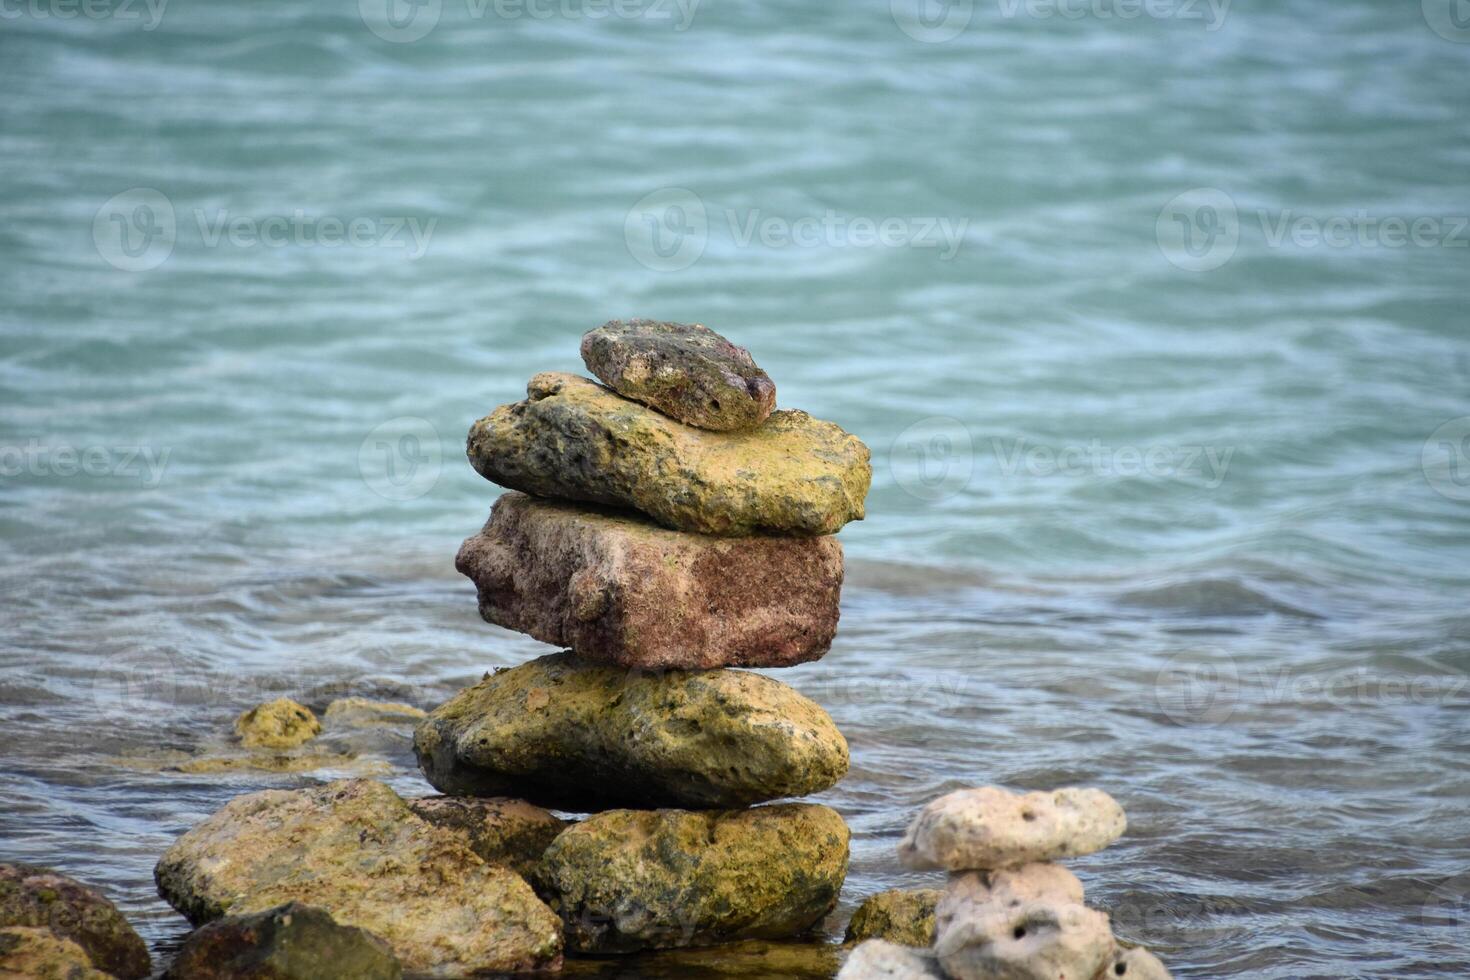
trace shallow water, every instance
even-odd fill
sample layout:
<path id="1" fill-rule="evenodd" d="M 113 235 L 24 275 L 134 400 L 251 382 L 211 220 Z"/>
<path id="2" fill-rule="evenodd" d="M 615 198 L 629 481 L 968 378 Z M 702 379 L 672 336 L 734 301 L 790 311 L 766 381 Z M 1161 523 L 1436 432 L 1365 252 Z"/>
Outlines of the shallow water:
<path id="1" fill-rule="evenodd" d="M 1125 804 L 1131 831 L 1117 847 L 1076 863 L 1092 900 L 1113 913 L 1119 934 L 1154 946 L 1180 977 L 1461 977 L 1470 972 L 1470 344 L 1464 327 L 1470 46 L 1446 3 L 1231 3 L 1220 21 L 996 3 L 947 9 L 966 23 L 908 17 L 905 2 L 844 4 L 826 11 L 770 0 L 595 19 L 577 2 L 550 18 L 431 0 L 436 21 L 385 40 L 368 28 L 357 6 L 172 0 L 155 24 L 146 6 L 59 17 L 61 0 L 7 6 L 0 22 L 0 856 L 54 865 L 105 886 L 161 953 L 183 936 L 185 923 L 154 896 L 150 868 L 169 841 L 234 794 L 332 774 L 189 774 L 118 765 L 159 749 L 190 751 L 246 706 L 281 692 L 320 705 L 336 691 L 435 704 L 486 670 L 547 648 L 484 624 L 450 563 L 495 493 L 463 463 L 461 434 L 538 370 L 575 370 L 580 333 L 615 315 L 702 320 L 747 345 L 779 384 L 780 402 L 840 422 L 874 449 L 869 518 L 841 535 L 850 559 L 841 630 L 831 655 L 781 674 L 829 708 L 854 748 L 851 776 L 824 797 L 855 829 L 852 871 L 833 929 L 865 893 L 934 879 L 900 870 L 893 846 L 913 810 L 944 790 L 977 783 L 1105 786 Z M 403 791 L 426 792 L 401 741 L 378 747 Z M 1386 219 L 1422 220 L 1418 242 L 1381 245 Z M 326 217 L 359 222 L 359 243 L 328 247 Z M 365 18 L 390 38 L 428 22 Z"/>

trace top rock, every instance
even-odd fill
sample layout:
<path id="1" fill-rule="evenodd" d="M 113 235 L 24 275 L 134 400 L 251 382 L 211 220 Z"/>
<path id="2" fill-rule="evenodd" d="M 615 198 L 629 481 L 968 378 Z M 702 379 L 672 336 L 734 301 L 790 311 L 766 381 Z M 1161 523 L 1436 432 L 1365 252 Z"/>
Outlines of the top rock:
<path id="1" fill-rule="evenodd" d="M 583 335 L 580 352 L 590 372 L 621 395 L 647 405 L 683 423 L 710 430 L 729 431 L 752 429 L 766 420 L 775 405 L 776 386 L 746 351 L 703 325 L 636 319 L 610 322 Z"/>

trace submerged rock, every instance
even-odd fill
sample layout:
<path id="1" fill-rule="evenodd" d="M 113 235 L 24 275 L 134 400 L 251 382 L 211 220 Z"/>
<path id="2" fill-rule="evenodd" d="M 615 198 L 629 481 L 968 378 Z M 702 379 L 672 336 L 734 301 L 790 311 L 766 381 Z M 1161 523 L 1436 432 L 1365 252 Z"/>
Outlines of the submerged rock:
<path id="1" fill-rule="evenodd" d="M 618 953 L 641 949 L 707 945 L 739 939 L 770 939 L 797 936 L 819 921 L 834 907 L 846 873 L 850 832 L 840 816 L 830 808 L 810 804 L 782 804 L 735 811 L 615 810 L 598 813 L 567 829 L 548 848 L 535 879 L 565 923 L 567 948 L 584 953 Z"/>
<path id="2" fill-rule="evenodd" d="M 295 902 L 253 914 L 226 917 L 203 926 L 189 936 L 165 976 L 165 980 L 400 980 L 403 970 L 386 942 L 364 929 L 340 925 L 323 909 Z"/>
<path id="3" fill-rule="evenodd" d="M 828 650 L 837 625 L 843 569 L 842 549 L 835 536 L 726 538 L 669 531 L 628 512 L 593 510 L 512 492 L 500 496 L 483 531 L 463 542 L 455 566 L 477 584 L 480 613 L 487 621 L 569 648 L 583 659 L 647 668 L 709 668 L 725 666 L 786 666 L 820 658 Z"/>
<path id="4" fill-rule="evenodd" d="M 1107 963 L 1115 947 L 1107 915 L 1077 903 L 1040 899 L 1014 906 L 988 905 L 980 913 L 937 924 L 935 951 L 945 973 L 954 980 L 1092 980 Z"/>
<path id="5" fill-rule="evenodd" d="M 855 947 L 837 976 L 837 980 L 946 980 L 932 952 L 913 948 L 881 939 L 869 939 Z"/>
<path id="6" fill-rule="evenodd" d="M 848 770 L 848 745 L 825 711 L 790 687 L 762 675 L 736 670 L 648 673 L 582 662 L 563 652 L 493 673 L 433 711 L 415 733 L 415 752 L 427 780 L 448 795 L 513 796 L 555 809 L 584 813 L 617 807 L 734 807 L 817 792 L 835 784 Z"/>
<path id="7" fill-rule="evenodd" d="M 321 734 L 322 726 L 310 709 L 288 698 L 283 697 L 260 705 L 240 715 L 235 724 L 235 730 L 243 746 L 253 748 L 287 749 L 295 747 Z"/>
<path id="8" fill-rule="evenodd" d="M 1107 793 L 1096 789 L 1069 788 L 1016 795 L 996 786 L 956 791 L 931 802 L 914 818 L 898 848 L 901 861 L 910 868 L 952 870 L 995 869 L 1089 854 L 1102 849 L 1122 835 L 1127 826 L 1123 810 Z"/>
<path id="9" fill-rule="evenodd" d="M 464 835 L 472 851 L 487 863 L 509 868 L 528 878 L 539 863 L 546 849 L 568 824 L 546 810 L 518 799 L 502 798 L 478 799 L 439 796 L 408 800 L 409 805 L 415 814 L 433 825 L 458 831 Z"/>
<path id="10" fill-rule="evenodd" d="M 828 943 L 813 941 L 774 941 L 749 940 L 715 946 L 649 951 L 610 958 L 568 958 L 561 975 L 581 980 L 831 980 L 841 966 L 841 948 Z"/>
<path id="11" fill-rule="evenodd" d="M 936 906 L 944 892 L 935 889 L 911 890 L 896 889 L 877 893 L 867 897 L 854 913 L 845 933 L 845 941 L 850 943 L 871 939 L 881 939 L 909 947 L 930 947 L 934 939 Z"/>
<path id="12" fill-rule="evenodd" d="M 322 907 L 339 923 L 365 929 L 385 939 L 408 971 L 433 973 L 506 972 L 556 966 L 561 956 L 560 922 L 515 872 L 483 862 L 459 831 L 437 827 L 415 815 L 409 805 L 384 784 L 353 779 L 295 791 L 268 790 L 238 797 L 181 837 L 161 858 L 154 872 L 162 896 L 197 925 L 223 916 L 259 912 L 294 900 Z"/>
<path id="13" fill-rule="evenodd" d="M 952 875 L 935 908 L 936 921 L 941 928 L 946 928 L 963 919 L 992 913 L 997 909 L 1013 909 L 1035 902 L 1059 902 L 1078 905 L 1085 899 L 1082 883 L 1069 870 L 1057 864 L 1035 863 L 1011 869 L 968 872 Z"/>
<path id="14" fill-rule="evenodd" d="M 426 711 L 412 706 L 394 702 L 379 701 L 358 697 L 349 697 L 333 700 L 327 707 L 322 717 L 327 728 L 348 728 L 413 726 L 426 715 Z"/>
<path id="15" fill-rule="evenodd" d="M 46 930 L 63 940 L 68 940 L 78 945 L 96 968 L 124 980 L 136 980 L 150 975 L 151 963 L 146 944 L 110 900 L 98 891 L 73 878 L 43 867 L 14 863 L 0 863 L 0 927 L 32 927 Z M 60 945 L 31 942 L 36 938 L 26 935 L 22 945 L 39 957 L 47 949 L 59 955 Z"/>
<path id="16" fill-rule="evenodd" d="M 114 975 L 95 968 L 87 952 L 75 942 L 41 927 L 9 926 L 0 928 L 0 980 L 105 980 L 114 980 Z"/>
<path id="17" fill-rule="evenodd" d="M 580 352 L 590 372 L 624 397 L 643 403 L 683 423 L 707 429 L 724 431 L 750 429 L 764 422 L 776 401 L 776 386 L 745 349 L 735 345 L 705 326 L 638 319 L 610 322 L 583 335 Z"/>
<path id="18" fill-rule="evenodd" d="M 811 536 L 833 534 L 849 521 L 862 518 L 871 475 L 868 447 L 836 425 L 797 411 L 776 411 L 759 428 L 739 433 L 716 433 L 683 425 L 589 380 L 569 374 L 543 373 L 530 380 L 526 401 L 500 407 L 471 427 L 466 451 L 474 468 L 492 482 L 539 496 L 565 498 L 636 509 L 673 529 L 730 536 L 766 533 Z"/>

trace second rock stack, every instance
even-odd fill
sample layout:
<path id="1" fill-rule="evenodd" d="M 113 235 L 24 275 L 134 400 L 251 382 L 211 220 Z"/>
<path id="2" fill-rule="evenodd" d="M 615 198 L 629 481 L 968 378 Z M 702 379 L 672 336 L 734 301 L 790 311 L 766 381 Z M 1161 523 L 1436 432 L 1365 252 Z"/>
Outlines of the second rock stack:
<path id="1" fill-rule="evenodd" d="M 594 814 L 565 830 L 547 850 L 532 882 L 562 918 L 569 952 L 608 953 L 800 934 L 831 912 L 845 877 L 850 833 L 837 812 L 815 804 L 755 804 L 827 790 L 848 771 L 848 746 L 826 712 L 786 684 L 733 667 L 783 667 L 818 659 L 828 650 L 836 628 L 844 558 L 833 533 L 862 514 L 871 475 L 867 446 L 835 425 L 794 410 L 774 411 L 775 385 L 744 350 L 702 326 L 637 320 L 612 322 L 583 337 L 582 358 L 603 384 L 569 374 L 544 373 L 530 380 L 527 400 L 497 409 L 471 427 L 469 461 L 484 477 L 514 490 L 498 499 L 484 528 L 462 546 L 455 565 L 476 583 L 483 618 L 569 650 L 496 672 L 434 711 L 416 732 L 415 749 L 427 779 L 450 795 L 515 796 L 552 809 Z"/>

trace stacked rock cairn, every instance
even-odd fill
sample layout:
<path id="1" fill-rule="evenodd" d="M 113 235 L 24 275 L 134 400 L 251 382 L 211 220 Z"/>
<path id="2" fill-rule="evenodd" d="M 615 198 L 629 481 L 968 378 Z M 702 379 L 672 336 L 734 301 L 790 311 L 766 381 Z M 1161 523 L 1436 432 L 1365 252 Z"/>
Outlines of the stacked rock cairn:
<path id="1" fill-rule="evenodd" d="M 1085 905 L 1082 883 L 1056 860 L 1097 852 L 1119 838 L 1127 827 L 1123 810 L 1108 794 L 1096 789 L 1069 788 L 1016 795 L 996 786 L 955 791 L 930 803 L 916 816 L 899 846 L 900 861 L 911 869 L 948 871 L 949 882 L 933 903 L 932 929 L 909 929 L 900 942 L 870 938 L 856 946 L 839 975 L 839 980 L 986 980 L 1167 980 L 1169 973 L 1147 949 L 1122 945 L 1113 936 L 1108 915 Z M 888 893 L 890 909 L 899 904 L 891 899 L 911 896 L 909 924 L 928 917 L 913 909 L 926 903 L 915 893 Z M 916 930 L 932 935 L 932 945 L 913 941 Z M 894 934 L 904 931 L 886 920 L 884 926 Z"/>

